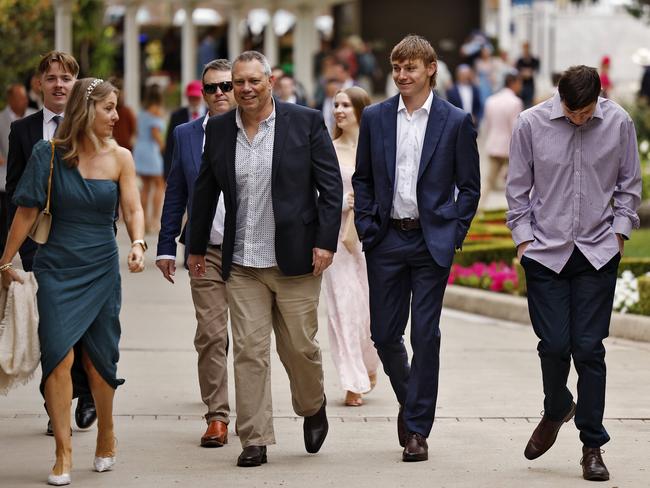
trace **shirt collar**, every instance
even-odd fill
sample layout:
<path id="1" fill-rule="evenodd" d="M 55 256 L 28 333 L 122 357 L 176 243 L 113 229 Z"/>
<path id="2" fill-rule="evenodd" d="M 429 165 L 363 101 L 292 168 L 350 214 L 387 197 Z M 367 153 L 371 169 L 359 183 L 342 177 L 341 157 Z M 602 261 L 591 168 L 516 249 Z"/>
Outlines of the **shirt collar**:
<path id="1" fill-rule="evenodd" d="M 433 100 L 433 91 L 430 91 L 429 95 L 423 105 L 413 113 L 423 109 L 429 116 Z M 402 111 L 402 110 L 406 111 L 406 107 L 403 100 L 401 93 L 399 97 L 398 109 L 398 113 Z"/>
<path id="2" fill-rule="evenodd" d="M 48 109 L 47 107 L 43 106 L 43 115 L 44 121 L 45 123 L 49 123 L 54 117 L 58 115 L 62 117 L 64 117 L 64 112 L 57 114 Z"/>
<path id="3" fill-rule="evenodd" d="M 204 131 L 205 131 L 208 121 L 210 117 L 210 116 L 209 112 L 206 112 L 206 113 L 203 120 L 202 125 Z"/>
<path id="4" fill-rule="evenodd" d="M 556 92 L 552 99 L 552 106 L 550 115 L 550 119 L 552 120 L 565 117 L 564 111 L 562 105 L 559 93 Z M 603 115 L 602 104 L 605 99 L 601 97 L 598 97 L 595 109 L 592 118 L 598 118 L 602 120 L 604 118 Z"/>
<path id="5" fill-rule="evenodd" d="M 273 109 L 271 113 L 267 118 L 260 122 L 260 124 L 264 124 L 268 126 L 275 119 L 276 115 L 276 106 L 275 101 L 273 97 L 271 97 L 272 102 L 273 106 Z M 236 124 L 238 129 L 244 130 L 243 123 L 241 117 L 241 111 L 240 107 L 237 107 L 236 112 Z"/>

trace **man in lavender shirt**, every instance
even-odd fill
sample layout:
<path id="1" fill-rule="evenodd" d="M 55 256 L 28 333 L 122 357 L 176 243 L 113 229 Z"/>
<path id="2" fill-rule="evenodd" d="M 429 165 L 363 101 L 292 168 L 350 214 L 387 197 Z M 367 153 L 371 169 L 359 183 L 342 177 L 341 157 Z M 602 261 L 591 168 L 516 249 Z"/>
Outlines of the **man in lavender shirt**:
<path id="1" fill-rule="evenodd" d="M 539 339 L 538 350 L 541 361 L 544 395 L 544 415 L 532 435 L 524 452 L 526 458 L 534 459 L 542 455 L 553 445 L 560 427 L 574 416 L 583 446 L 582 468 L 584 479 L 595 481 L 609 480 L 609 473 L 601 457 L 600 447 L 610 439 L 602 423 L 605 399 L 605 349 L 602 342 L 608 335 L 618 264 L 632 229 L 640 226 L 636 210 L 640 204 L 641 185 L 640 166 L 634 125 L 628 114 L 616 103 L 598 96 L 601 87 L 597 69 L 584 66 L 573 66 L 563 73 L 555 96 L 521 114 L 514 130 L 510 150 L 510 163 L 506 192 L 509 208 L 507 219 L 527 281 L 529 313 L 534 330 Z M 572 357 L 578 375 L 577 406 L 566 384 Z"/>

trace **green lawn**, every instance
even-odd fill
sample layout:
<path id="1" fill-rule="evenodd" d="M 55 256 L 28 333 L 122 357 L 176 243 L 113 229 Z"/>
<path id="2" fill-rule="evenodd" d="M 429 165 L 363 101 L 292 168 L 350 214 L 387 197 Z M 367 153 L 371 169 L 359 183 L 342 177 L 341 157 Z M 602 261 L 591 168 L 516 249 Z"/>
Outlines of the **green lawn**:
<path id="1" fill-rule="evenodd" d="M 625 243 L 625 248 L 624 253 L 626 257 L 650 257 L 650 228 L 641 228 L 633 231 L 630 240 Z"/>

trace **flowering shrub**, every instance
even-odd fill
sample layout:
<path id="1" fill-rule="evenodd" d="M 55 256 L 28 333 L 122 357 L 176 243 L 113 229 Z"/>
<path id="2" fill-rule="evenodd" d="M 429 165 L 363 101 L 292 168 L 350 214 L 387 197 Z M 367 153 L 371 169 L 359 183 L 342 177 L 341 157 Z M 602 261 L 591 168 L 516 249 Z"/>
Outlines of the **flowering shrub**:
<path id="1" fill-rule="evenodd" d="M 518 281 L 516 270 L 502 262 L 493 262 L 488 264 L 477 262 L 467 267 L 465 267 L 455 264 L 452 266 L 448 281 L 449 284 L 455 284 L 499 292 L 512 293 L 517 289 Z"/>
<path id="2" fill-rule="evenodd" d="M 638 313 L 638 305 L 640 300 L 640 296 L 638 286 L 638 280 L 630 270 L 625 270 L 617 280 L 614 298 L 614 310 L 623 313 Z M 646 276 L 650 276 L 650 273 L 646 273 Z"/>

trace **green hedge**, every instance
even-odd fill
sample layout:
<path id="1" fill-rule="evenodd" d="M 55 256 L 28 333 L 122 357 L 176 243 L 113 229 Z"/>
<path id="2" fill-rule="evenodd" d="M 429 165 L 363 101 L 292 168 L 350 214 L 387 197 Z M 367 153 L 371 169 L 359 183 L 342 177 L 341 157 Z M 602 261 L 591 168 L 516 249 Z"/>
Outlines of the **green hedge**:
<path id="1" fill-rule="evenodd" d="M 639 303 L 637 305 L 640 314 L 650 316 L 650 276 L 642 276 L 638 278 Z"/>
<path id="2" fill-rule="evenodd" d="M 638 277 L 650 272 L 650 257 L 623 257 L 619 265 L 618 272 L 619 278 L 623 271 L 627 270 L 631 271 L 634 275 Z"/>
<path id="3" fill-rule="evenodd" d="M 488 263 L 501 261 L 509 264 L 516 255 L 516 250 L 511 240 L 507 245 L 505 242 L 484 242 L 469 244 L 466 243 L 462 251 L 456 254 L 454 258 L 454 263 L 463 266 L 469 266 L 476 262 Z"/>

